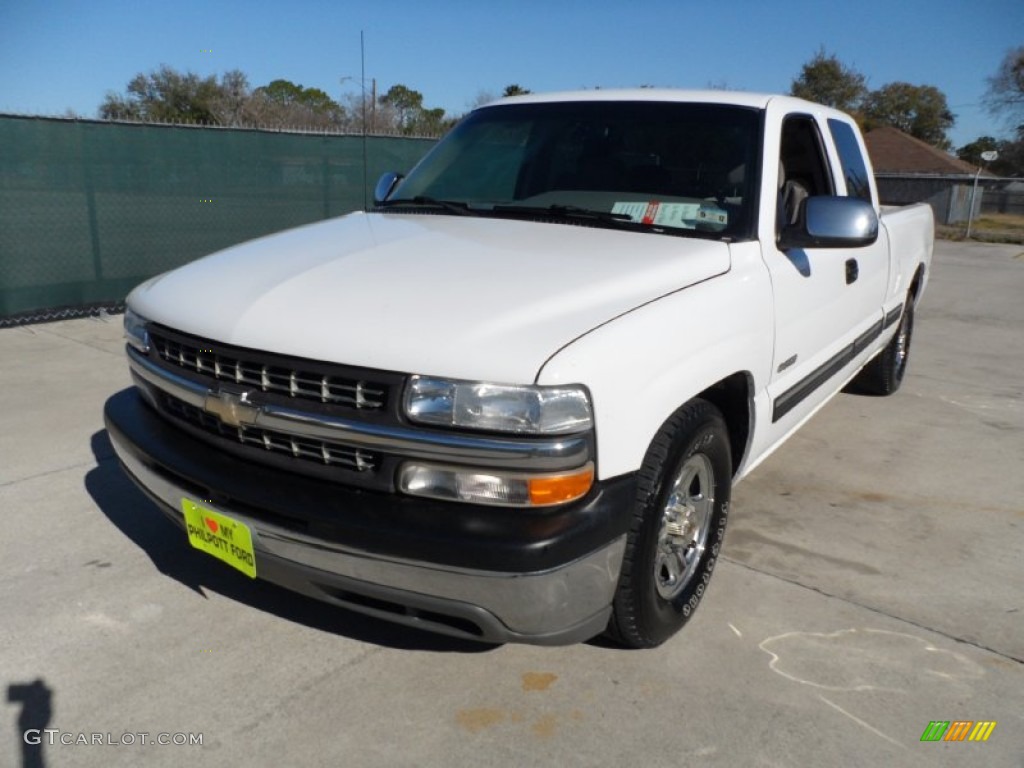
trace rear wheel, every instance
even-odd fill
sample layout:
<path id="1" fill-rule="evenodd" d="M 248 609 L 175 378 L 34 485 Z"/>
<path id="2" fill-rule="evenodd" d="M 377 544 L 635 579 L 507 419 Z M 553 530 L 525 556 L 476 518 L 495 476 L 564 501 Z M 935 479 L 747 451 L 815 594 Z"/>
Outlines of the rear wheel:
<path id="1" fill-rule="evenodd" d="M 914 304 L 913 297 L 908 297 L 896 333 L 879 355 L 869 362 L 853 381 L 854 389 L 869 394 L 885 396 L 895 393 L 901 386 L 906 370 L 912 337 L 914 320 Z"/>
<path id="2" fill-rule="evenodd" d="M 608 634 L 613 639 L 631 648 L 656 647 L 674 634 L 690 619 L 705 593 L 724 538 L 731 487 L 731 457 L 727 430 L 723 417 L 714 405 L 699 399 L 686 404 L 667 421 L 650 445 L 639 475 L 638 492 Z"/>

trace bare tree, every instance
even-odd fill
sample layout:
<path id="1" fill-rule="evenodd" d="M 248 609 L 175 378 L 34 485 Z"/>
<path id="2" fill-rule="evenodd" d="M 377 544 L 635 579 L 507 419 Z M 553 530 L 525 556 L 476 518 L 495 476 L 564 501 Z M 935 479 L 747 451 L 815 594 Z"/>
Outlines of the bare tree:
<path id="1" fill-rule="evenodd" d="M 988 79 L 988 88 L 984 97 L 986 105 L 993 115 L 1002 116 L 1009 121 L 1012 126 L 1024 125 L 1024 45 L 1007 52 L 995 75 Z"/>
<path id="2" fill-rule="evenodd" d="M 491 91 L 481 89 L 471 101 L 467 105 L 467 110 L 472 110 L 489 103 L 495 101 L 498 97 Z"/>
<path id="3" fill-rule="evenodd" d="M 236 126 L 248 123 L 247 105 L 251 98 L 248 80 L 244 73 L 237 69 L 226 72 L 222 77 L 220 84 L 220 96 L 214 101 L 213 112 L 220 125 Z"/>

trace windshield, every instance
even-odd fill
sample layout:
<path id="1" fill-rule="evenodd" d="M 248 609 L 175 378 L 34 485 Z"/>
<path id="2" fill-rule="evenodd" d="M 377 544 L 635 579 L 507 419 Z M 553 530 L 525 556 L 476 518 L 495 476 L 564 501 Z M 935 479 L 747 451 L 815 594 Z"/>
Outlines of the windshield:
<path id="1" fill-rule="evenodd" d="M 740 240 L 752 237 L 761 122 L 758 110 L 728 105 L 641 101 L 631 102 L 596 101 L 497 105 L 479 109 L 465 119 L 413 169 L 388 200 L 394 206 L 406 201 L 454 209 L 453 202 L 482 215 L 515 216 L 518 212 L 533 217 L 547 214 L 556 219 L 586 217 L 594 226 L 622 226 L 671 234 L 701 234 Z"/>

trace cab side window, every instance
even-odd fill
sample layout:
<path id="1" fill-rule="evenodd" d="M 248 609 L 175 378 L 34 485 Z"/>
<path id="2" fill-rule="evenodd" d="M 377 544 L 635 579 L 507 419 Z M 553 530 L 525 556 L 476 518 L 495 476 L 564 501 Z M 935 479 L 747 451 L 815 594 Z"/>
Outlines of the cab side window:
<path id="1" fill-rule="evenodd" d="M 833 180 L 824 150 L 821 135 L 813 118 L 803 115 L 793 115 L 785 119 L 782 129 L 779 176 L 778 228 L 796 224 L 800 214 L 801 203 L 809 197 L 834 194 Z"/>

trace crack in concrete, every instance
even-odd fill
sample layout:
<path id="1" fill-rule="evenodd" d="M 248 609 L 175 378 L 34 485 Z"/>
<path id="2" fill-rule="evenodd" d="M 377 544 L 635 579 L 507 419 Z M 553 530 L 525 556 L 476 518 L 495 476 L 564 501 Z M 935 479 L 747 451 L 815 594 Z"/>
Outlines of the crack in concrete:
<path id="1" fill-rule="evenodd" d="M 43 327 L 38 327 L 32 332 L 41 333 L 53 337 L 58 338 L 96 350 L 103 352 L 114 357 L 122 357 L 123 350 L 114 351 L 106 347 L 69 336 L 57 332 L 51 328 Z M 106 324 L 108 321 L 97 321 Z"/>
<path id="2" fill-rule="evenodd" d="M 272 709 L 268 709 L 236 727 L 232 733 L 242 734 L 252 731 L 282 711 L 287 704 L 301 698 L 305 698 L 310 691 L 326 682 L 337 673 L 359 665 L 368 659 L 385 650 L 382 646 L 369 646 L 345 661 L 319 674 L 312 677 L 296 689 L 292 689 L 287 695 L 275 702 Z"/>
<path id="3" fill-rule="evenodd" d="M 796 586 L 868 611 L 877 615 L 899 621 L 919 629 L 933 633 L 949 640 L 991 653 L 999 657 L 1024 666 L 1024 659 L 996 649 L 978 642 L 954 635 L 948 632 L 916 622 L 912 619 L 897 615 L 876 607 L 845 597 L 831 593 L 819 587 L 802 583 L 796 580 L 774 573 L 760 569 L 722 555 L 720 559 L 749 571 L 763 575 Z"/>
<path id="4" fill-rule="evenodd" d="M 87 461 L 48 470 L 35 474 L 8 480 L 0 481 L 0 488 L 6 488 L 24 482 L 75 469 L 79 469 L 85 467 L 98 467 L 110 461 L 116 461 L 117 457 L 112 452 L 109 456 L 95 457 Z"/>

